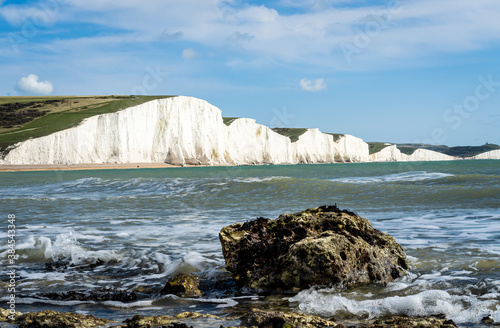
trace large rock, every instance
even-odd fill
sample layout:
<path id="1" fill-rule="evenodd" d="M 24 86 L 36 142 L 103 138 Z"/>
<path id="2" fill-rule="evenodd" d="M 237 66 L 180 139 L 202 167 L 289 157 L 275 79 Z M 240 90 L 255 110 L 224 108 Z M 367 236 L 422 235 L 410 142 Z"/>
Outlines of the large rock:
<path id="1" fill-rule="evenodd" d="M 408 328 L 412 327 L 425 328 L 457 328 L 457 325 L 451 320 L 447 320 L 444 318 L 440 318 L 431 316 L 421 317 L 406 317 L 397 316 L 382 320 L 376 320 L 372 323 L 367 325 L 362 325 L 358 328 Z"/>
<path id="2" fill-rule="evenodd" d="M 50 310 L 46 310 L 38 312 L 28 313 L 20 315 L 17 321 L 19 328 L 90 328 L 103 326 L 111 322 L 110 320 L 101 318 L 94 317 L 93 315 L 85 315 L 77 313 L 63 313 Z"/>
<path id="3" fill-rule="evenodd" d="M 392 236 L 374 229 L 369 221 L 351 212 L 339 209 L 335 206 L 324 206 L 293 214 L 284 214 L 275 220 L 260 218 L 250 222 L 233 224 L 222 229 L 219 235 L 227 270 L 231 272 L 237 285 L 266 290 L 295 290 L 307 288 L 313 285 L 330 285 L 341 284 L 348 286 L 366 283 L 380 283 L 385 284 L 403 275 L 408 268 L 405 252 Z"/>
<path id="4" fill-rule="evenodd" d="M 200 281 L 198 277 L 193 274 L 180 273 L 175 276 L 169 280 L 161 291 L 162 294 L 172 294 L 180 296 L 185 296 L 189 297 L 196 296 L 203 296 L 199 288 Z"/>
<path id="5" fill-rule="evenodd" d="M 264 311 L 256 309 L 252 309 L 251 311 L 242 317 L 242 321 L 241 323 L 243 327 L 272 328 L 276 327 L 291 328 L 315 328 L 334 327 L 343 328 L 343 325 L 339 325 L 333 321 L 325 320 L 319 317 L 295 312 L 287 313 L 276 311 Z"/>

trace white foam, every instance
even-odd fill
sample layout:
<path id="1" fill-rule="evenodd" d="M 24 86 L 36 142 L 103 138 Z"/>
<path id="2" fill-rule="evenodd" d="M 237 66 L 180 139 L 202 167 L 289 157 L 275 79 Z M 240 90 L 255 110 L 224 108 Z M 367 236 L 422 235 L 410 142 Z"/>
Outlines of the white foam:
<path id="1" fill-rule="evenodd" d="M 129 303 L 125 303 L 117 301 L 106 301 L 99 303 L 101 304 L 112 307 L 121 308 L 145 307 L 149 307 L 153 304 L 153 300 L 140 300 L 142 301 L 138 301 Z"/>
<path id="2" fill-rule="evenodd" d="M 490 316 L 498 323 L 500 306 L 496 300 L 480 300 L 475 296 L 454 295 L 442 290 L 427 290 L 414 295 L 402 296 L 392 296 L 383 298 L 358 300 L 343 296 L 330 290 L 320 290 L 310 289 L 299 293 L 295 297 L 288 299 L 292 303 L 298 303 L 299 310 L 308 313 L 325 316 L 352 315 L 364 318 L 375 318 L 392 315 L 426 316 L 442 314 L 458 323 L 480 322 L 486 316 Z M 496 310 L 492 309 L 496 304 Z"/>
<path id="3" fill-rule="evenodd" d="M 269 177 L 261 178 L 257 177 L 239 178 L 232 180 L 236 182 L 249 183 L 257 183 L 270 181 L 275 180 L 286 179 L 290 179 L 290 177 L 284 176 L 273 176 Z"/>
<path id="4" fill-rule="evenodd" d="M 72 232 L 58 234 L 54 242 L 49 238 L 42 236 L 35 236 L 31 235 L 17 245 L 18 253 L 22 259 L 30 261 L 34 260 L 47 259 L 67 261 L 73 264 L 94 263 L 98 260 L 105 262 L 115 261 L 119 261 L 123 258 L 114 250 L 103 250 L 93 251 L 81 246 L 74 236 Z"/>
<path id="5" fill-rule="evenodd" d="M 413 182 L 429 180 L 434 180 L 441 179 L 447 177 L 453 176 L 453 174 L 441 173 L 437 172 L 417 171 L 408 172 L 393 174 L 378 176 L 355 177 L 345 178 L 341 178 L 331 179 L 331 181 L 346 183 L 358 184 L 377 183 L 383 183 L 406 182 Z"/>

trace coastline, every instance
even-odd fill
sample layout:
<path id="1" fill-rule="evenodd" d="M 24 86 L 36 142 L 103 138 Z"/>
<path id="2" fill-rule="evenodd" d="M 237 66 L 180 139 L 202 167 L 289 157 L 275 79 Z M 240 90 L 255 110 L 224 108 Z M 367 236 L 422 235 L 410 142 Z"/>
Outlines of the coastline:
<path id="1" fill-rule="evenodd" d="M 91 163 L 86 164 L 49 164 L 17 165 L 0 165 L 0 172 L 15 172 L 38 171 L 51 171 L 84 170 L 116 169 L 152 168 L 172 168 L 189 167 L 208 166 L 206 165 L 177 165 L 165 163 Z"/>

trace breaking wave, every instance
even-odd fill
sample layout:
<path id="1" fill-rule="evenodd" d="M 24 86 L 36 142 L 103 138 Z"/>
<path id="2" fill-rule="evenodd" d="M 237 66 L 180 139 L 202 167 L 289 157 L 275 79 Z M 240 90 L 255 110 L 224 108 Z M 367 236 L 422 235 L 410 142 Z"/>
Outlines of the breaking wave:
<path id="1" fill-rule="evenodd" d="M 441 173 L 437 172 L 417 171 L 413 171 L 401 173 L 378 176 L 359 177 L 339 178 L 329 180 L 333 181 L 345 183 L 359 184 L 376 183 L 382 183 L 405 182 L 413 182 L 429 180 L 435 180 L 453 176 L 453 174 Z"/>

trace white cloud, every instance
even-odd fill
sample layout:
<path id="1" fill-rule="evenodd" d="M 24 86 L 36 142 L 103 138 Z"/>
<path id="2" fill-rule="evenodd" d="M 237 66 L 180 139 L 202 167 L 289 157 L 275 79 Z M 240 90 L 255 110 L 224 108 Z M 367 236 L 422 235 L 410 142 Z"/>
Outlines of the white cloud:
<path id="1" fill-rule="evenodd" d="M 194 49 L 190 48 L 186 49 L 184 49 L 182 53 L 182 58 L 188 60 L 194 58 L 196 55 L 196 53 Z"/>
<path id="2" fill-rule="evenodd" d="M 53 86 L 51 82 L 47 81 L 40 82 L 38 81 L 39 77 L 33 74 L 30 74 L 26 77 L 22 77 L 18 82 L 18 88 L 23 92 L 27 94 L 48 95 L 53 94 Z"/>
<path id="3" fill-rule="evenodd" d="M 323 90 L 327 88 L 327 86 L 323 78 L 320 78 L 313 81 L 305 78 L 304 78 L 300 80 L 300 86 L 302 90 L 311 92 L 315 92 Z"/>
<path id="4" fill-rule="evenodd" d="M 421 0 L 399 1 L 400 7 L 389 7 L 360 0 L 279 0 L 261 5 L 253 5 L 246 1 L 218 0 L 154 0 L 143 2 L 132 0 L 115 1 L 109 0 L 66 0 L 64 10 L 53 10 L 48 12 L 49 16 L 58 22 L 70 22 L 74 24 L 96 24 L 117 32 L 104 36 L 117 38 L 112 44 L 123 45 L 134 42 L 169 41 L 176 40 L 187 42 L 197 49 L 202 48 L 223 55 L 233 50 L 244 51 L 246 61 L 266 60 L 270 63 L 297 63 L 343 70 L 372 69 L 382 69 L 387 66 L 414 66 L 415 59 L 491 48 L 500 44 L 500 36 L 497 32 L 500 28 L 500 0 Z M 7 16 L 9 22 L 19 24 L 34 14 L 25 6 L 9 5 L 9 9 L 0 12 Z M 73 38 L 44 42 L 44 46 L 62 42 L 97 43 L 104 37 L 99 34 L 85 37 L 76 34 Z M 353 66 L 347 61 L 340 45 L 346 44 L 355 52 L 352 56 Z M 193 49 L 185 49 L 181 56 L 186 60 L 197 56 Z M 293 14 L 287 14 L 279 8 L 290 7 L 296 8 Z M 34 8 L 43 8 L 42 1 Z M 277 10 L 271 7 L 278 2 Z M 312 10 L 318 5 L 322 10 Z M 172 47 L 177 53 L 179 48 Z"/>
<path id="5" fill-rule="evenodd" d="M 56 1 L 48 1 L 35 6 L 27 5 L 5 5 L 0 8 L 0 15 L 10 24 L 16 26 L 23 26 L 26 28 L 34 29 L 47 27 L 54 23 L 59 14 L 60 6 Z M 4 1 L 0 0 L 0 5 Z"/>

